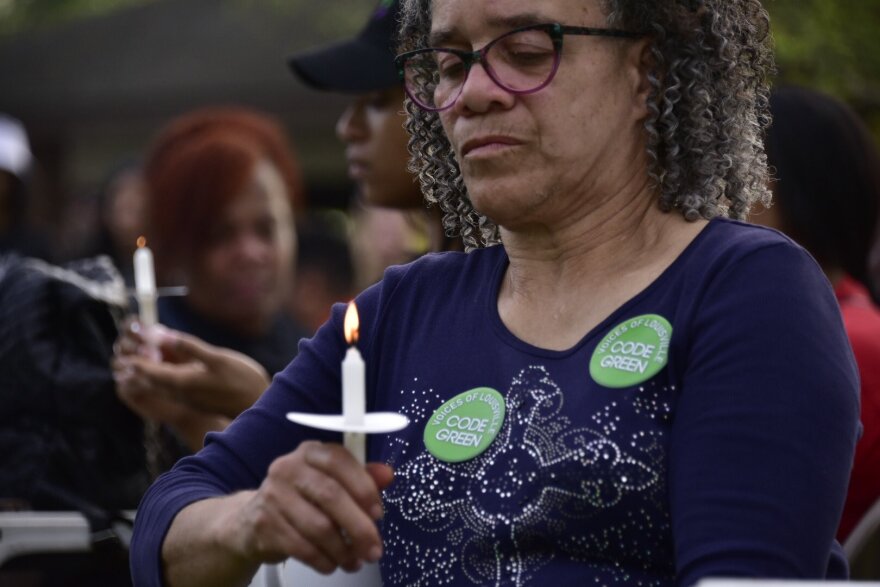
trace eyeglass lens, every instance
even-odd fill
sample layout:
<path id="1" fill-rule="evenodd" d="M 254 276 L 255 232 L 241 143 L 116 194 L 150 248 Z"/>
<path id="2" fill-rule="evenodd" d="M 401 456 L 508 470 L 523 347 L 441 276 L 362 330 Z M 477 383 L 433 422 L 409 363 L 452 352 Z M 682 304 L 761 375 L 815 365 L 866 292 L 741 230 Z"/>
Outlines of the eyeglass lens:
<path id="1" fill-rule="evenodd" d="M 510 33 L 495 40 L 483 49 L 481 61 L 486 72 L 496 84 L 508 91 L 516 93 L 526 93 L 540 89 L 550 80 L 557 66 L 557 49 L 546 29 L 530 29 Z M 424 108 L 440 110 L 449 107 L 458 97 L 465 83 L 471 64 L 467 63 L 457 54 L 449 50 L 435 49 L 412 56 L 405 66 L 405 83 L 412 98 Z"/>

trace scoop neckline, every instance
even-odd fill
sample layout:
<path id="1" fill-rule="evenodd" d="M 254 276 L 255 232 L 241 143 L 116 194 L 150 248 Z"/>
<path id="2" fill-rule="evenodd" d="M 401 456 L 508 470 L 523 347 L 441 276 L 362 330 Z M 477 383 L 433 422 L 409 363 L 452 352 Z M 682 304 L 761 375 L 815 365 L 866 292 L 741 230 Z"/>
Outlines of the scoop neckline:
<path id="1" fill-rule="evenodd" d="M 570 348 L 562 350 L 552 350 L 536 346 L 521 339 L 512 333 L 503 322 L 498 311 L 498 297 L 505 271 L 509 264 L 509 258 L 503 244 L 499 245 L 502 249 L 492 275 L 491 283 L 484 300 L 491 325 L 497 336 L 507 345 L 519 351 L 536 357 L 561 359 L 576 353 L 618 321 L 622 320 L 621 316 L 664 283 L 669 280 L 679 267 L 685 263 L 698 245 L 717 224 L 725 219 L 716 217 L 710 220 L 673 261 L 648 285 L 619 306 L 589 331 Z"/>

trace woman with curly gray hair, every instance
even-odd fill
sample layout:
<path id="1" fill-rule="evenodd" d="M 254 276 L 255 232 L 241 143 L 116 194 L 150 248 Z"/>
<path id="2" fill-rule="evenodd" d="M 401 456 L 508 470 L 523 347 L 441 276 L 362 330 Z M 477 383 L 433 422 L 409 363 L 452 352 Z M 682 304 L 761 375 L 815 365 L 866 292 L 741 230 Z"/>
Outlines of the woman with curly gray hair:
<path id="1" fill-rule="evenodd" d="M 340 413 L 339 363 L 345 354 L 342 305 L 249 411 L 154 485 L 141 504 L 132 548 L 134 576 L 141 585 L 188 585 L 241 583 L 261 563 L 296 557 L 325 572 L 378 560 L 388 585 L 690 585 L 708 576 L 843 577 L 847 571 L 835 538 L 857 433 L 858 378 L 833 295 L 817 264 L 800 248 L 776 232 L 738 222 L 753 201 L 768 198 L 761 133 L 766 121 L 766 78 L 771 67 L 767 17 L 757 0 L 544 0 L 405 0 L 403 8 L 403 52 L 397 59 L 409 100 L 412 163 L 428 200 L 442 206 L 447 230 L 461 233 L 470 252 L 432 255 L 387 271 L 383 280 L 357 297 L 369 409 L 405 413 L 411 424 L 400 432 L 370 439 L 365 468 L 334 437 L 285 422 L 286 411 Z"/>
<path id="2" fill-rule="evenodd" d="M 766 160 L 760 135 L 767 123 L 768 77 L 772 70 L 768 17 L 758 1 L 732 3 L 691 1 L 655 2 L 649 3 L 633 0 L 600 0 L 607 24 L 625 30 L 651 33 L 646 55 L 652 65 L 646 71 L 648 113 L 644 119 L 645 150 L 648 155 L 648 177 L 657 189 L 661 210 L 679 209 L 688 221 L 719 216 L 744 219 L 753 201 L 769 202 Z M 472 208 L 452 148 L 441 128 L 437 112 L 420 109 L 415 101 L 409 103 L 413 171 L 419 175 L 427 201 L 439 204 L 444 211 L 447 230 L 461 232 L 469 248 L 500 242 L 497 225 Z M 431 0 L 412 0 L 406 4 L 404 27 L 405 49 L 426 46 L 431 16 Z"/>

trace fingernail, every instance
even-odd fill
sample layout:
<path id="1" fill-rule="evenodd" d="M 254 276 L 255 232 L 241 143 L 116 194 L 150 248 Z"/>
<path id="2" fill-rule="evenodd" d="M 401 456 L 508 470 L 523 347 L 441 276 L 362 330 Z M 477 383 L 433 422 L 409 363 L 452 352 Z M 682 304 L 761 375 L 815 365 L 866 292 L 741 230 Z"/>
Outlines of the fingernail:
<path id="1" fill-rule="evenodd" d="M 380 546 L 375 546 L 369 550 L 368 559 L 371 562 L 377 562 L 381 558 L 382 554 L 382 550 Z"/>
<path id="2" fill-rule="evenodd" d="M 375 503 L 371 508 L 371 514 L 374 520 L 381 520 L 384 515 L 384 511 L 381 505 Z"/>

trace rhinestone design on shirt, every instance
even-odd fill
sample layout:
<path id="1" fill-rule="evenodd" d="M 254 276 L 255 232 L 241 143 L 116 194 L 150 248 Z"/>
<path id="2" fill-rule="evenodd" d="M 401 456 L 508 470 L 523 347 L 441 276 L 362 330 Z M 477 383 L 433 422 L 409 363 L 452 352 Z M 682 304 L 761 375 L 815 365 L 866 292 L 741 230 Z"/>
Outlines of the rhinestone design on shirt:
<path id="1" fill-rule="evenodd" d="M 514 377 L 506 394 L 507 418 L 493 445 L 475 459 L 459 463 L 446 463 L 416 447 L 397 453 L 395 481 L 384 496 L 387 513 L 383 533 L 388 554 L 383 561 L 387 583 L 394 585 L 430 585 L 459 584 L 463 576 L 475 585 L 528 585 L 538 570 L 560 557 L 568 561 L 614 565 L 602 555 L 619 530 L 588 521 L 617 505 L 628 493 L 661 491 L 662 459 L 644 458 L 658 451 L 633 450 L 654 442 L 653 433 L 635 435 L 625 444 L 613 437 L 616 403 L 607 405 L 601 412 L 578 420 L 591 426 L 575 425 L 564 412 L 564 394 L 543 366 L 530 366 Z M 669 413 L 655 392 L 639 403 L 638 412 L 654 407 L 658 414 Z M 413 524 L 419 533 L 445 539 L 409 540 L 400 527 Z M 419 416 L 432 413 L 419 405 Z"/>

